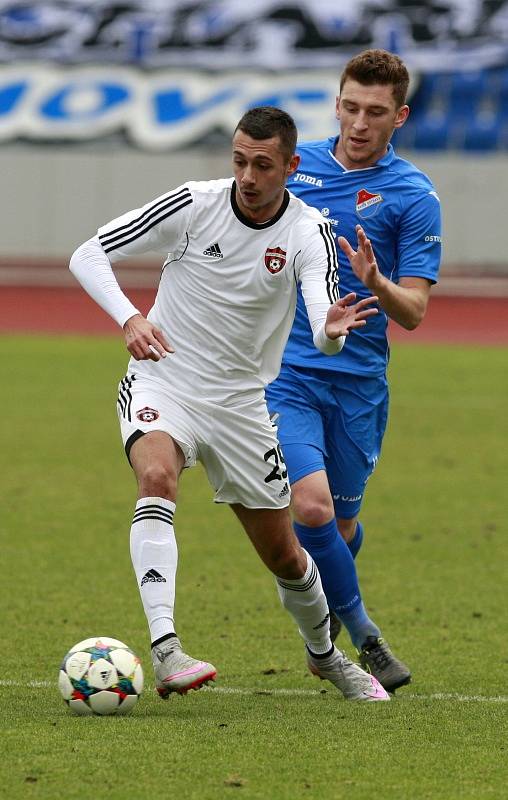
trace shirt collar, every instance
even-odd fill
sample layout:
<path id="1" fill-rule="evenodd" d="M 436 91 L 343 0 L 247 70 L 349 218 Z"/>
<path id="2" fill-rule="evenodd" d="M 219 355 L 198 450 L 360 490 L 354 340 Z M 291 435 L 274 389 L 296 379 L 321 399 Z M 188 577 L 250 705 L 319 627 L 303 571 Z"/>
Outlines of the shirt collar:
<path id="1" fill-rule="evenodd" d="M 335 151 L 336 145 L 340 137 L 339 136 L 331 137 L 327 140 L 329 145 L 328 150 L 335 162 L 346 172 L 364 171 L 368 169 L 373 169 L 379 167 L 385 167 L 391 164 L 395 157 L 395 153 L 392 144 L 388 143 L 387 151 L 385 155 L 374 164 L 369 167 L 364 168 L 347 170 L 335 157 L 334 153 Z"/>

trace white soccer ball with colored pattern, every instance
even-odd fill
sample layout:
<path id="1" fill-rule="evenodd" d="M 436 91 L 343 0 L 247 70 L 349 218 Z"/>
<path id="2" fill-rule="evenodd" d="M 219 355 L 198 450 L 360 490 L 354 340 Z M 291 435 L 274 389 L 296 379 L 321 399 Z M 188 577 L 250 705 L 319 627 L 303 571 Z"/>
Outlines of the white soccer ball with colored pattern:
<path id="1" fill-rule="evenodd" d="M 58 686 L 64 700 L 73 712 L 80 715 L 97 715 L 128 714 L 136 703 L 143 689 L 143 673 L 140 660 L 128 646 L 120 641 L 107 637 L 98 637 L 84 640 L 75 645 L 66 655 L 61 666 L 58 682 Z"/>

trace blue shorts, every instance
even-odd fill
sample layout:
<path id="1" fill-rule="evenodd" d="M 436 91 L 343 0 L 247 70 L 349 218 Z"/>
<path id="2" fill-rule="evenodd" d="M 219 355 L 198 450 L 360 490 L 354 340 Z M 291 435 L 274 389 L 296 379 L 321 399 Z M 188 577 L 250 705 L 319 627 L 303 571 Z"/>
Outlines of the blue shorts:
<path id="1" fill-rule="evenodd" d="M 326 470 L 337 517 L 349 519 L 359 514 L 366 483 L 377 463 L 387 422 L 389 397 L 386 376 L 366 377 L 326 370 L 316 370 L 283 365 L 279 377 L 266 388 L 266 398 L 271 416 L 278 415 L 275 422 L 286 462 L 291 484 L 318 470 Z"/>

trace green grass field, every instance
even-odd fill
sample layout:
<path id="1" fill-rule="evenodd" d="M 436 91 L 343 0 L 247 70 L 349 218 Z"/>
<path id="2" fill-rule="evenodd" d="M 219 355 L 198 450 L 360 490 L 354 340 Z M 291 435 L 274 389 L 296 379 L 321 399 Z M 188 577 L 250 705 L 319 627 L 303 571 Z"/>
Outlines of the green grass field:
<path id="1" fill-rule="evenodd" d="M 3 390 L 0 457 L 2 478 L 1 529 L 2 597 L 0 699 L 1 734 L 0 795 L 6 798 L 145 798 L 277 800 L 371 800 L 372 796 L 400 800 L 506 797 L 508 781 L 506 604 L 508 432 L 508 374 L 506 349 L 399 346 L 393 349 L 391 422 L 380 467 L 371 480 L 363 516 L 367 538 L 358 563 L 365 602 L 393 647 L 413 668 L 413 682 L 387 704 L 348 704 L 333 687 L 306 674 L 302 643 L 279 603 L 275 587 L 228 508 L 215 505 L 200 467 L 184 474 L 175 520 L 180 554 L 176 611 L 179 633 L 188 652 L 211 660 L 219 670 L 216 688 L 161 702 L 153 690 L 146 626 L 130 563 L 128 539 L 135 495 L 134 480 L 122 452 L 115 411 L 116 386 L 127 360 L 120 339 L 4 336 L 0 338 Z M 127 642 L 143 659 L 147 687 L 131 717 L 123 718 L 80 718 L 71 716 L 55 688 L 60 659 L 75 642 L 92 635 L 109 635 Z M 352 655 L 348 639 L 341 644 Z"/>

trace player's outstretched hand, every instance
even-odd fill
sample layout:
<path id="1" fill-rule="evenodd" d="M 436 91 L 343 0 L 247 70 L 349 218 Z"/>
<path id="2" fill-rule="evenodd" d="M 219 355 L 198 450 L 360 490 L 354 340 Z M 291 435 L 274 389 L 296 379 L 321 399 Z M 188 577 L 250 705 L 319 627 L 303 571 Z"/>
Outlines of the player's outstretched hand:
<path id="1" fill-rule="evenodd" d="M 174 350 L 162 332 L 144 317 L 140 314 L 136 314 L 127 320 L 123 327 L 127 349 L 136 360 L 148 360 L 159 361 L 161 357 L 165 358 L 168 353 L 174 353 Z"/>
<path id="2" fill-rule="evenodd" d="M 355 251 L 346 238 L 342 236 L 338 236 L 338 243 L 341 249 L 347 257 L 356 276 L 364 285 L 372 291 L 376 293 L 376 284 L 381 276 L 371 243 L 361 225 L 357 225 L 356 230 L 358 242 L 358 249 Z"/>
<path id="3" fill-rule="evenodd" d="M 365 298 L 355 303 L 356 293 L 349 293 L 331 305 L 328 311 L 325 326 L 325 332 L 329 339 L 336 339 L 340 336 L 346 336 L 353 329 L 363 327 L 366 323 L 367 318 L 378 313 L 378 309 L 370 307 L 379 300 L 377 296 Z"/>

